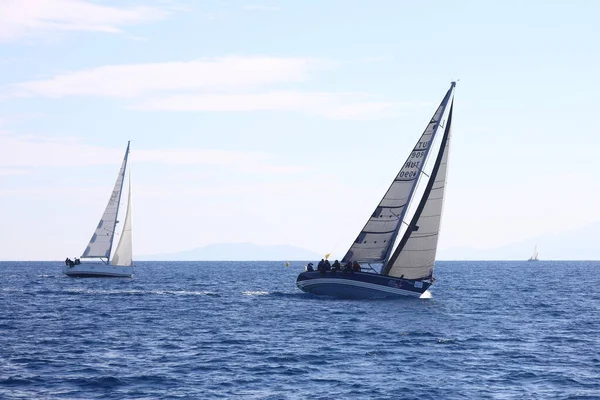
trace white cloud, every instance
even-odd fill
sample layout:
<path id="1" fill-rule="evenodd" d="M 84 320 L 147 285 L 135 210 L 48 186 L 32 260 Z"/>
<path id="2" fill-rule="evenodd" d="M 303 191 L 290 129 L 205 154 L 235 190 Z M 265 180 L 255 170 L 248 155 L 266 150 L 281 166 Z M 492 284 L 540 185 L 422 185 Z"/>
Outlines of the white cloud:
<path id="1" fill-rule="evenodd" d="M 141 149 L 132 154 L 132 160 L 138 163 L 181 165 L 205 165 L 227 167 L 249 174 L 282 174 L 305 172 L 308 168 L 300 166 L 284 165 L 277 165 L 271 163 L 272 155 L 268 153 L 260 151 L 232 151 L 208 149 L 158 149 L 145 150 Z"/>
<path id="2" fill-rule="evenodd" d="M 8 168 L 0 168 L 0 176 L 9 176 L 26 175 L 29 173 L 28 170 L 24 169 Z"/>
<path id="3" fill-rule="evenodd" d="M 243 7 L 245 10 L 258 11 L 275 11 L 279 10 L 279 7 L 263 5 L 247 5 Z"/>
<path id="4" fill-rule="evenodd" d="M 325 116 L 330 118 L 341 119 L 355 119 L 398 116 L 399 109 L 416 106 L 413 104 L 373 101 L 371 96 L 358 93 L 304 92 L 268 92 L 256 94 L 210 94 L 165 96 L 145 99 L 134 104 L 131 108 L 143 110 L 192 111 L 241 111 L 245 112 L 258 111 L 297 111 Z"/>
<path id="5" fill-rule="evenodd" d="M 124 155 L 125 143 L 122 148 L 111 148 L 87 145 L 74 140 L 28 136 L 19 136 L 4 132 L 0 132 L 0 175 L 11 175 L 28 173 L 23 168 L 50 167 L 84 167 L 96 165 L 118 165 Z M 271 160 L 272 156 L 268 153 L 260 151 L 233 151 L 210 149 L 138 149 L 132 144 L 131 160 L 138 164 L 199 165 L 207 165 L 227 168 L 246 173 L 280 174 L 285 173 L 295 173 L 308 170 L 304 167 L 272 164 Z"/>
<path id="6" fill-rule="evenodd" d="M 161 19 L 167 15 L 166 11 L 148 7 L 141 7 L 121 8 L 102 5 L 86 0 L 0 0 L 0 41 L 11 41 L 26 37 L 40 35 L 50 32 L 63 31 L 90 31 L 110 33 L 116 33 L 121 32 L 121 27 L 134 24 Z"/>
<path id="7" fill-rule="evenodd" d="M 332 62 L 322 60 L 298 58 L 254 57 L 224 57 L 184 62 L 177 62 L 119 65 L 111 65 L 75 72 L 62 73 L 50 79 L 26 82 L 12 85 L 12 96 L 37 96 L 58 98 L 68 96 L 98 96 L 130 98 L 163 91 L 220 90 L 277 83 L 305 81 L 312 70 L 330 67 Z"/>
<path id="8" fill-rule="evenodd" d="M 273 85 L 288 85 L 308 80 L 315 71 L 333 68 L 337 64 L 329 60 L 305 58 L 245 57 L 232 56 L 183 62 L 175 62 L 103 66 L 80 71 L 62 73 L 48 79 L 18 83 L 10 86 L 3 97 L 36 97 L 61 98 L 71 96 L 95 96 L 128 99 L 127 108 L 139 110 L 165 111 L 240 112 L 271 111 L 293 111 L 336 119 L 367 119 L 395 117 L 403 110 L 422 106 L 417 104 L 383 101 L 375 96 L 364 93 L 329 92 L 323 91 L 314 92 L 287 90 L 273 90 Z"/>

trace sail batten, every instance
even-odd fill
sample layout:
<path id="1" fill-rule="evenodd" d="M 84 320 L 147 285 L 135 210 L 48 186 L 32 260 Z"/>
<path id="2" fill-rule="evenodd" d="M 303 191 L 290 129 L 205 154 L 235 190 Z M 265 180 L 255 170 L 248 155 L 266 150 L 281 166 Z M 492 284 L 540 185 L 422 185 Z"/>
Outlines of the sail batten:
<path id="1" fill-rule="evenodd" d="M 116 227 L 120 200 L 122 192 L 129 151 L 129 142 L 114 187 L 107 205 L 99 223 L 93 235 L 81 257 L 84 258 L 104 258 L 109 259 L 111 253 L 112 245 Z"/>
<path id="2" fill-rule="evenodd" d="M 454 84 L 452 84 L 424 131 L 380 202 L 343 258 L 342 262 L 356 261 L 360 262 L 383 263 L 390 255 L 416 187 L 422 174 L 431 148 L 441 124 L 439 124 L 445 113 L 453 92 Z"/>
<path id="3" fill-rule="evenodd" d="M 439 234 L 447 173 L 447 163 L 449 152 L 453 106 L 451 105 L 445 130 L 431 175 L 415 213 L 402 239 L 382 272 L 385 275 L 410 279 L 424 279 L 432 276 Z"/>

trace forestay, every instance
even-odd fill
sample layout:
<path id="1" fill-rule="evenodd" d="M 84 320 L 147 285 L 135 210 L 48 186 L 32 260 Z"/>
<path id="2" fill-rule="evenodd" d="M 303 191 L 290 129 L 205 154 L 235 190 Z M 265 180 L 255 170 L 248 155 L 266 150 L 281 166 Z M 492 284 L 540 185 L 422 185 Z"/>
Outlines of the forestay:
<path id="1" fill-rule="evenodd" d="M 389 257 L 394 243 L 409 204 L 410 199 L 414 191 L 431 146 L 434 141 L 440 121 L 445 112 L 454 87 L 454 84 L 448 91 L 407 160 L 393 181 L 391 185 L 352 245 L 344 257 L 343 262 L 353 261 L 375 263 L 380 263 Z"/>
<path id="2" fill-rule="evenodd" d="M 431 175 L 420 202 L 408 227 L 397 248 L 384 269 L 383 273 L 394 277 L 402 277 L 408 279 L 420 279 L 432 277 L 438 240 L 446 181 L 452 117 L 452 106 L 451 106 L 445 130 Z"/>
<path id="3" fill-rule="evenodd" d="M 110 254 L 117 221 L 117 217 L 127 163 L 129 151 L 129 143 L 116 181 L 110 198 L 102 217 L 91 239 L 82 256 L 84 258 L 109 258 Z"/>
<path id="4" fill-rule="evenodd" d="M 129 187 L 128 200 L 124 224 L 120 239 L 115 252 L 111 261 L 111 265 L 122 266 L 132 266 L 132 233 L 131 210 L 131 176 L 129 176 Z"/>

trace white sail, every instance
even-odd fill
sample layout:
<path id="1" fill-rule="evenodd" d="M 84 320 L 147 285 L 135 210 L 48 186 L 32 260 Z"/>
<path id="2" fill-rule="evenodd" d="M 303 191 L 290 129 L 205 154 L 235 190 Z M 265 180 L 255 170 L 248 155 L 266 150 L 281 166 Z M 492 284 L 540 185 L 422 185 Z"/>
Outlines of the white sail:
<path id="1" fill-rule="evenodd" d="M 111 265 L 120 266 L 132 266 L 132 233 L 131 210 L 131 175 L 129 178 L 129 186 L 128 199 L 125 219 L 122 233 L 115 252 L 111 261 Z"/>
<path id="2" fill-rule="evenodd" d="M 117 217 L 127 163 L 129 151 L 129 143 L 115 184 L 111 196 L 100 221 L 91 239 L 81 258 L 109 258 L 112 246 L 113 239 L 117 222 Z"/>
<path id="3" fill-rule="evenodd" d="M 445 112 L 454 87 L 454 84 L 448 91 L 407 160 L 397 175 L 386 193 L 344 257 L 341 262 L 355 261 L 359 262 L 380 263 L 389 257 L 394 243 L 409 204 L 410 199 L 413 194 L 439 126 L 440 121 Z"/>
<path id="4" fill-rule="evenodd" d="M 384 269 L 384 274 L 396 277 L 402 277 L 408 279 L 420 279 L 427 278 L 432 276 L 439 234 L 447 172 L 447 165 L 449 152 L 452 115 L 452 106 L 451 106 L 443 138 L 440 144 L 440 149 L 427 186 L 414 216 L 397 248 Z"/>

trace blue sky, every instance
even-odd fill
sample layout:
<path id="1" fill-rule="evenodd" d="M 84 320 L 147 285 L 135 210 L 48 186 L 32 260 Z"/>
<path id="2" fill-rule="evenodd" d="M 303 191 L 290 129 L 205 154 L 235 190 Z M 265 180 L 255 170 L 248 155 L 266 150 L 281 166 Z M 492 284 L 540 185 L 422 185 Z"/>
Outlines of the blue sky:
<path id="1" fill-rule="evenodd" d="M 562 232 L 600 220 L 598 170 L 599 129 L 595 123 L 600 90 L 597 16 L 600 6 L 593 1 L 217 1 L 144 1 L 30 0 L 0 0 L 0 196 L 1 202 L 0 259 L 60 259 L 82 253 L 108 199 L 127 140 L 132 140 L 134 254 L 168 253 L 213 243 L 246 241 L 258 244 L 288 244 L 340 257 L 345 252 L 407 156 L 452 80 L 459 79 L 455 99 L 453 140 L 440 247 L 494 248 L 552 232 Z"/>

